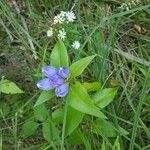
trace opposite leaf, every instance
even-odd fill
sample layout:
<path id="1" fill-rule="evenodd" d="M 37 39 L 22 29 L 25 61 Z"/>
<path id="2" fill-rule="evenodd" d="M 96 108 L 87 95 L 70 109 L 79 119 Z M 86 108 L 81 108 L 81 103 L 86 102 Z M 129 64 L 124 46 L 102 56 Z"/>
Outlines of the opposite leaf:
<path id="1" fill-rule="evenodd" d="M 83 58 L 80 60 L 74 63 L 70 66 L 70 70 L 71 74 L 70 78 L 74 78 L 80 75 L 81 75 L 84 70 L 88 65 L 94 58 L 96 55 L 94 55 L 87 57 Z"/>
<path id="2" fill-rule="evenodd" d="M 52 49 L 51 58 L 51 65 L 56 67 L 60 67 L 64 66 L 68 67 L 68 56 L 66 48 L 64 44 L 60 39 L 55 45 L 53 51 Z"/>
<path id="3" fill-rule="evenodd" d="M 96 107 L 90 97 L 87 92 L 81 84 L 82 83 L 77 82 L 76 84 L 71 86 L 70 93 L 69 97 L 70 97 L 69 101 L 69 105 L 73 107 L 75 109 L 86 114 L 88 114 L 98 117 L 102 118 L 106 118 L 106 116 L 100 111 L 98 107 Z"/>
<path id="4" fill-rule="evenodd" d="M 0 86 L 0 92 L 2 92 L 6 94 L 19 94 L 24 92 L 13 82 L 8 80 L 3 80 Z"/>
<path id="5" fill-rule="evenodd" d="M 97 106 L 101 108 L 103 108 L 109 104 L 114 98 L 116 94 L 117 90 L 116 88 L 109 88 L 101 90 L 100 90 L 94 94 L 92 98 Z"/>

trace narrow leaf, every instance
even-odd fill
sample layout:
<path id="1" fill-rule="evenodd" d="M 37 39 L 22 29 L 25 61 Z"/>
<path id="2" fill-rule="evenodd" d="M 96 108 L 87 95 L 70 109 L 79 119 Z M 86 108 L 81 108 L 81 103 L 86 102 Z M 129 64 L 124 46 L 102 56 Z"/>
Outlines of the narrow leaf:
<path id="1" fill-rule="evenodd" d="M 93 56 L 90 56 L 83 58 L 80 60 L 74 63 L 70 66 L 70 71 L 71 73 L 70 78 L 74 78 L 80 75 L 81 75 L 84 70 L 94 58 L 96 55 L 91 55 Z"/>
<path id="2" fill-rule="evenodd" d="M 75 83 L 77 84 L 71 86 L 70 93 L 70 98 L 69 102 L 70 106 L 71 106 L 75 109 L 86 114 L 88 114 L 98 117 L 102 118 L 106 118 L 104 114 L 100 111 L 98 107 L 96 107 L 90 97 L 87 92 L 79 82 Z"/>
<path id="3" fill-rule="evenodd" d="M 0 86 L 0 92 L 2 92 L 6 94 L 20 94 L 24 92 L 13 82 L 8 80 L 3 80 Z"/>
<path id="4" fill-rule="evenodd" d="M 55 45 L 53 51 L 52 49 L 51 58 L 51 65 L 56 66 L 54 67 L 59 67 L 64 66 L 68 67 L 68 57 L 67 50 L 64 44 L 60 39 Z"/>

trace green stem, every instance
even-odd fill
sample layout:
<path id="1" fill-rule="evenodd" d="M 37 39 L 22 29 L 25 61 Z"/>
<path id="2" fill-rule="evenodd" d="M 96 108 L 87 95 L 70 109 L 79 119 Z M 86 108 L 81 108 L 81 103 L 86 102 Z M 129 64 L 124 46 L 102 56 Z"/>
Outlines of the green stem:
<path id="1" fill-rule="evenodd" d="M 64 150 L 64 146 L 65 136 L 65 130 L 67 117 L 67 113 L 69 101 L 69 97 L 67 97 L 66 99 L 65 97 L 66 103 L 65 102 L 64 116 L 63 122 L 62 133 L 61 146 L 61 150 Z"/>

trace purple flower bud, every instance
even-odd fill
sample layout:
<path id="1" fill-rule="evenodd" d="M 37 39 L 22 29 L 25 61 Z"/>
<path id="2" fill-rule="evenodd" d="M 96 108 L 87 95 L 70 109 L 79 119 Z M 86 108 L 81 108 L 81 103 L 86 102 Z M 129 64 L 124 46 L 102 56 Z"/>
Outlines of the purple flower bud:
<path id="1" fill-rule="evenodd" d="M 68 93 L 68 85 L 66 84 L 62 84 L 62 85 L 58 87 L 55 89 L 55 93 L 57 97 L 65 97 Z"/>
<path id="2" fill-rule="evenodd" d="M 50 80 L 51 84 L 54 88 L 59 86 L 63 84 L 64 83 L 64 79 L 58 75 L 57 74 L 55 75 L 50 77 Z"/>
<path id="3" fill-rule="evenodd" d="M 46 77 L 50 77 L 56 74 L 57 73 L 57 69 L 55 67 L 51 66 L 46 66 L 42 67 L 42 72 Z"/>
<path id="4" fill-rule="evenodd" d="M 53 87 L 49 78 L 45 78 L 41 80 L 37 83 L 37 87 L 42 90 L 49 91 L 47 90 L 53 89 Z"/>
<path id="5" fill-rule="evenodd" d="M 67 67 L 60 67 L 58 71 L 58 75 L 59 75 L 64 78 L 67 78 L 69 74 L 69 71 Z"/>

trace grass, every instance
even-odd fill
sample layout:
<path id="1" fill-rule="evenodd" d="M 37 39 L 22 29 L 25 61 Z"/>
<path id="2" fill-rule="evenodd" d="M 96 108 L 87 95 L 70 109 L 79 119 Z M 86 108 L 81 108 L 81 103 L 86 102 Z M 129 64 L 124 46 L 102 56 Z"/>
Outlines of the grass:
<path id="1" fill-rule="evenodd" d="M 64 117 L 62 135 L 59 142 L 48 143 L 42 136 L 41 126 L 39 126 L 35 134 L 27 138 L 23 136 L 22 126 L 26 121 L 34 116 L 33 107 L 39 93 L 35 85 L 37 81 L 42 77 L 39 76 L 41 66 L 49 63 L 50 53 L 56 39 L 47 39 L 46 32 L 50 25 L 53 17 L 61 10 L 68 10 L 72 9 L 75 13 L 77 17 L 74 29 L 68 27 L 69 39 L 78 38 L 81 42 L 81 47 L 79 51 L 75 51 L 71 50 L 69 40 L 65 43 L 69 49 L 69 55 L 74 57 L 73 61 L 78 60 L 84 56 L 88 56 L 92 54 L 97 54 L 98 56 L 95 62 L 93 62 L 81 77 L 81 81 L 99 81 L 103 87 L 117 87 L 118 91 L 117 95 L 112 103 L 104 109 L 109 121 L 113 122 L 115 126 L 124 128 L 130 134 L 121 136 L 121 132 L 119 129 L 118 133 L 121 150 L 132 150 L 136 149 L 143 150 L 150 150 L 150 131 L 149 120 L 150 114 L 149 89 L 150 71 L 149 66 L 150 56 L 149 48 L 150 44 L 150 23 L 149 10 L 150 6 L 149 2 L 144 1 L 139 4 L 133 6 L 127 10 L 120 10 L 119 6 L 127 2 L 116 0 L 105 1 L 93 0 L 94 1 L 86 0 L 72 2 L 68 0 L 57 1 L 53 0 L 36 1 L 32 0 L 22 1 L 8 1 L 0 0 L 0 12 L 1 16 L 0 21 L 1 26 L 0 31 L 0 75 L 16 83 L 26 92 L 22 95 L 7 95 L 0 93 L 0 145 L 0 149 L 9 150 L 17 149 L 24 150 L 37 149 L 41 150 L 52 149 L 70 149 L 100 150 L 103 142 L 108 150 L 112 148 L 116 138 L 110 138 L 104 134 L 100 135 L 92 132 L 92 124 L 95 118 L 88 116 L 83 118 L 83 123 L 72 137 L 66 138 L 65 134 L 66 114 Z M 146 29 L 145 33 L 139 33 L 134 27 L 135 24 Z M 70 144 L 68 143 L 76 137 L 76 144 Z M 58 107 L 59 103 L 53 105 Z M 67 103 L 65 111 L 67 114 Z M 50 108 L 48 103 L 46 107 Z M 82 140 L 83 144 L 79 144 Z"/>

